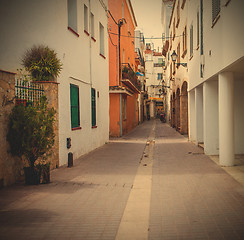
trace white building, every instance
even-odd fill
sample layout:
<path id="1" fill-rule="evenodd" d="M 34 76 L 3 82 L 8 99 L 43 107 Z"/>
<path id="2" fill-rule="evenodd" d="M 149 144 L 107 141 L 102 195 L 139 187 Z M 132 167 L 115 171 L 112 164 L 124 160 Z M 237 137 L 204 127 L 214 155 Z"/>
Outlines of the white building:
<path id="1" fill-rule="evenodd" d="M 163 50 L 163 54 L 166 55 L 166 85 L 170 87 L 170 90 L 167 95 L 167 101 L 170 106 L 170 111 L 167 111 L 167 114 L 170 121 L 171 126 L 173 127 L 182 134 L 187 135 L 188 133 L 188 91 L 187 93 L 188 85 L 188 70 L 187 66 L 189 49 L 187 42 L 187 28 L 188 20 L 187 1 L 177 1 L 179 0 L 173 2 L 173 6 L 171 15 L 169 23 L 169 37 L 167 42 L 166 40 Z M 175 61 L 172 61 L 172 54 L 176 55 Z M 168 6 L 168 12 L 172 2 L 167 2 Z"/>
<path id="2" fill-rule="evenodd" d="M 151 50 L 151 46 L 150 44 L 146 44 L 145 57 L 145 67 L 146 85 L 146 89 L 148 96 L 145 113 L 148 115 L 149 114 L 151 118 L 155 118 L 159 114 L 163 112 L 164 112 L 164 93 L 163 95 L 164 88 L 162 87 L 164 83 L 163 82 L 163 69 L 165 62 L 165 60 L 162 54 L 162 53 Z"/>
<path id="3" fill-rule="evenodd" d="M 244 2 L 240 0 L 233 1 L 229 0 L 211 1 L 188 1 L 188 18 L 187 22 L 188 28 L 188 41 L 190 49 L 188 66 L 189 70 L 189 100 L 190 140 L 204 144 L 204 150 L 207 155 L 219 155 L 220 164 L 226 166 L 230 166 L 234 164 L 235 154 L 244 154 L 244 96 L 243 92 L 244 86 L 244 47 L 243 42 L 244 32 L 243 27 L 244 17 L 243 12 L 244 6 Z"/>
<path id="4" fill-rule="evenodd" d="M 136 69 L 139 81 L 140 81 L 141 87 L 141 91 L 139 95 L 138 94 L 139 112 L 139 121 L 141 124 L 144 120 L 144 97 L 146 92 L 145 91 L 145 82 L 146 84 L 145 75 L 145 42 L 143 33 L 139 30 L 135 30 L 135 45 L 136 59 L 136 63 L 137 69 Z"/>
<path id="5" fill-rule="evenodd" d="M 109 139 L 109 93 L 108 50 L 107 21 L 107 17 L 105 9 L 107 5 L 107 0 L 103 0 L 99 1 L 95 0 L 48 0 L 36 1 L 28 0 L 14 1 L 2 0 L 0 10 L 0 23 L 1 27 L 0 42 L 0 68 L 6 71 L 16 72 L 16 69 L 21 67 L 21 58 L 26 50 L 35 45 L 43 44 L 55 50 L 63 65 L 61 73 L 57 80 L 59 86 L 59 164 L 62 165 L 66 164 L 68 159 L 68 152 L 74 153 L 74 159 L 104 144 Z M 78 102 L 78 109 L 75 118 L 71 119 L 71 112 L 72 96 L 77 95 Z M 66 144 L 67 138 L 71 138 L 71 148 L 67 149 Z"/>

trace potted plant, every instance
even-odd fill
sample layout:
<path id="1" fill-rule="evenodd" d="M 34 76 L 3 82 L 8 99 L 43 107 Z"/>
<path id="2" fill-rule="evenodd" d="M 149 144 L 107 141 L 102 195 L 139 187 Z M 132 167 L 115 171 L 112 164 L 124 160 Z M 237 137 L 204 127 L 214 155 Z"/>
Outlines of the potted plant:
<path id="1" fill-rule="evenodd" d="M 61 61 L 57 58 L 57 53 L 53 50 L 51 49 L 47 46 L 42 45 L 36 46 L 34 45 L 32 48 L 26 51 L 22 59 L 22 64 L 25 68 L 25 70 L 31 73 L 32 79 L 32 80 L 37 81 L 52 81 L 57 77 L 58 77 L 62 69 L 62 65 Z"/>
<path id="2" fill-rule="evenodd" d="M 10 145 L 10 150 L 12 155 L 23 156 L 29 163 L 27 168 L 24 168 L 26 184 L 38 184 L 40 181 L 40 165 L 39 167 L 35 164 L 37 160 L 43 157 L 46 157 L 51 154 L 51 150 L 54 144 L 54 138 L 55 136 L 53 126 L 55 119 L 54 120 L 55 111 L 53 108 L 49 109 L 47 107 L 47 98 L 44 96 L 42 96 L 39 102 L 25 106 L 22 104 L 14 106 L 11 113 L 9 117 L 9 126 L 8 130 L 7 139 Z"/>

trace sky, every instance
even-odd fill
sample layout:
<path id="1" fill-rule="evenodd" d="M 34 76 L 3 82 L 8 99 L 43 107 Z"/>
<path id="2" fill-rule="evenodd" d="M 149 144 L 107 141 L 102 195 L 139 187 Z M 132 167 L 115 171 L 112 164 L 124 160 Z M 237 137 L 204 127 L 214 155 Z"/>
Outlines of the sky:
<path id="1" fill-rule="evenodd" d="M 134 12 L 138 27 L 136 28 L 143 32 L 145 38 L 157 37 L 161 38 L 162 36 L 161 12 L 162 0 L 131 0 L 131 2 Z M 149 42 L 153 42 L 154 44 L 154 48 L 161 51 L 162 45 L 162 41 L 161 39 L 157 40 L 153 40 L 147 39 L 144 41 Z"/>

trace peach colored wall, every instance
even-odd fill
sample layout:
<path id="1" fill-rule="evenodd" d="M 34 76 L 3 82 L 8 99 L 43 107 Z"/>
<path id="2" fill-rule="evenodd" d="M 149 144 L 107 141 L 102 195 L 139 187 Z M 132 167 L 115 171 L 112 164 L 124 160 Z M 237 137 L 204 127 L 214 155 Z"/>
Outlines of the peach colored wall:
<path id="1" fill-rule="evenodd" d="M 122 18 L 122 1 L 124 4 L 124 17 L 127 23 L 124 24 L 121 28 L 120 49 L 121 63 L 123 63 L 123 49 L 124 51 L 124 63 L 130 63 L 131 67 L 135 70 L 135 50 L 134 39 L 126 36 L 132 35 L 130 36 L 133 37 L 135 28 L 126 0 L 108 0 L 108 6 L 110 11 L 116 21 Z M 108 28 L 110 33 L 109 44 L 109 86 L 119 86 L 119 67 L 118 34 L 118 27 L 109 15 L 108 24 Z M 138 112 L 136 108 L 137 105 L 135 104 L 137 97 L 137 92 L 131 97 L 127 96 L 127 117 L 122 124 L 123 134 L 128 132 L 135 127 L 138 123 Z M 119 94 L 110 94 L 110 136 L 119 136 L 120 132 L 119 117 Z M 115 35 L 111 33 L 117 34 Z"/>
<path id="2" fill-rule="evenodd" d="M 110 122 L 109 135 L 111 136 L 115 136 L 119 137 L 120 133 L 119 128 L 119 94 L 110 94 L 110 108 L 109 112 L 110 118 Z"/>

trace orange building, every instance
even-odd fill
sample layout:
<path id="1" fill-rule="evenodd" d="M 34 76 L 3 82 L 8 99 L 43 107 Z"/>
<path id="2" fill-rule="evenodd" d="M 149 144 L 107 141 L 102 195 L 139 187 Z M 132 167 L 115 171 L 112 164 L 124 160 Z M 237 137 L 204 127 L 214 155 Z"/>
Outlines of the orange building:
<path id="1" fill-rule="evenodd" d="M 140 85 L 137 77 L 135 73 L 136 69 L 134 31 L 137 24 L 130 0 L 108 0 L 109 14 L 108 24 L 109 38 L 109 85 L 110 107 L 110 136 L 118 137 L 123 135 L 133 129 L 139 123 L 138 118 L 138 95 L 140 92 Z"/>

